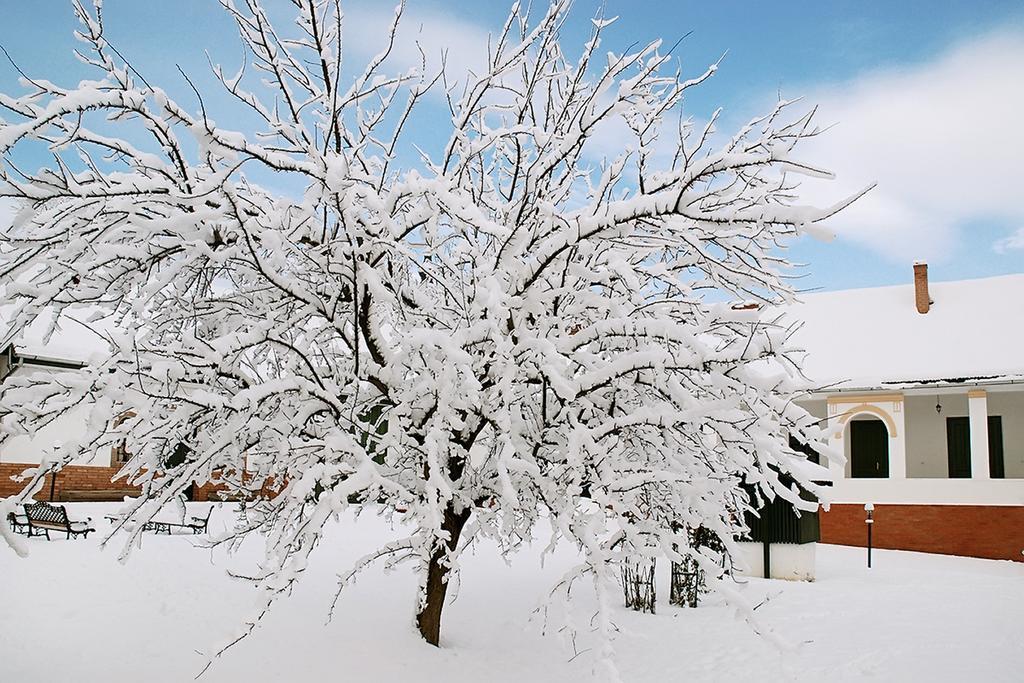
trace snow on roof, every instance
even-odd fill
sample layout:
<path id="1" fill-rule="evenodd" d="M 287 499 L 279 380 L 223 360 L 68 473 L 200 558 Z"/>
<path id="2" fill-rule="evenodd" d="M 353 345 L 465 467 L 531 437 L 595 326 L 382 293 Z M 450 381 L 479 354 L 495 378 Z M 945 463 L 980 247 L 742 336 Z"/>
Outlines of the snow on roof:
<path id="1" fill-rule="evenodd" d="M 5 313 L 0 310 L 0 345 L 5 346 L 13 341 L 16 351 L 23 356 L 36 356 L 50 359 L 86 362 L 97 354 L 106 355 L 110 353 L 110 348 L 106 339 L 103 335 L 111 330 L 109 319 L 90 323 L 86 323 L 88 312 L 62 315 L 55 330 L 48 340 L 44 340 L 45 333 L 51 320 L 51 316 L 43 315 L 22 331 L 11 330 Z"/>
<path id="2" fill-rule="evenodd" d="M 929 313 L 921 314 L 916 311 L 913 284 L 802 295 L 802 302 L 789 308 L 789 314 L 805 322 L 793 337 L 798 346 L 808 351 L 803 372 L 819 386 L 837 384 L 839 388 L 868 388 L 949 380 L 987 379 L 1024 376 L 1024 273 L 973 280 L 928 283 L 932 305 Z"/>

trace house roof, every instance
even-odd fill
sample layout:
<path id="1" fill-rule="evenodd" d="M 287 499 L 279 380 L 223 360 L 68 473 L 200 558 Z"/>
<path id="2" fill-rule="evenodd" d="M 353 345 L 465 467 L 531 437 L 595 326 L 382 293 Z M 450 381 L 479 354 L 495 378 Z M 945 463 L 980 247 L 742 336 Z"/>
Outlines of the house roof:
<path id="1" fill-rule="evenodd" d="M 22 331 L 11 329 L 8 321 L 10 312 L 0 308 L 0 346 L 5 348 L 12 342 L 19 355 L 80 362 L 88 361 L 97 354 L 102 356 L 110 353 L 110 348 L 104 334 L 109 334 L 112 328 L 109 319 L 92 322 L 88 321 L 90 311 L 80 311 L 75 314 L 68 313 L 60 316 L 56 327 L 49 339 L 45 339 L 46 332 L 52 319 L 51 315 L 42 315 Z"/>
<path id="2" fill-rule="evenodd" d="M 964 382 L 989 382 L 1024 378 L 1024 273 L 979 279 L 928 283 L 932 306 L 927 314 L 917 313 L 913 284 L 802 295 L 802 302 L 790 308 L 789 314 L 804 322 L 793 338 L 807 352 L 803 372 L 819 386 L 833 385 L 837 388 L 863 389 Z"/>

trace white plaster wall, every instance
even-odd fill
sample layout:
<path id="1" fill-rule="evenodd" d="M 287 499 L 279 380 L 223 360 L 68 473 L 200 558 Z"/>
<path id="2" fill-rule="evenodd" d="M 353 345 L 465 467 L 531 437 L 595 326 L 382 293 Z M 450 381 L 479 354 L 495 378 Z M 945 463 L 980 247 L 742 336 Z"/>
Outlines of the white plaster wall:
<path id="1" fill-rule="evenodd" d="M 940 395 L 941 413 L 935 412 L 936 396 L 907 396 L 905 400 L 908 462 L 908 478 L 948 478 L 948 462 L 946 428 L 946 417 L 968 417 L 968 397 L 964 394 Z M 1024 391 L 1012 392 L 989 391 L 987 395 L 988 415 L 1000 415 L 1002 419 L 1005 472 L 1007 478 L 1024 478 Z"/>
<path id="2" fill-rule="evenodd" d="M 800 406 L 804 408 L 810 414 L 819 419 L 823 419 L 827 417 L 827 404 L 826 400 L 822 399 L 820 400 L 802 400 L 798 402 Z"/>
<path id="3" fill-rule="evenodd" d="M 33 434 L 12 436 L 5 439 L 0 444 L 0 463 L 16 463 L 37 464 L 42 460 L 47 451 L 53 448 L 55 442 L 65 443 L 76 442 L 86 434 L 86 425 L 91 405 L 80 405 L 73 408 Z M 74 464 L 81 464 L 110 467 L 110 450 L 105 450 L 98 454 L 85 454 L 74 461 Z M 31 370 L 21 369 L 16 372 L 51 373 L 47 370 Z"/>
<path id="4" fill-rule="evenodd" d="M 85 422 L 88 410 L 82 406 L 63 415 L 34 434 L 30 435 L 20 435 L 8 438 L 0 446 L 0 462 L 10 462 L 36 464 L 41 461 L 46 450 L 51 449 L 56 441 L 66 443 L 81 438 L 85 433 Z M 75 464 L 90 464 L 100 466 L 110 466 L 109 452 L 105 458 L 85 456 L 75 461 Z"/>
<path id="5" fill-rule="evenodd" d="M 811 581 L 815 580 L 816 543 L 794 544 L 786 544 L 772 543 L 770 547 L 771 578 L 776 579 Z M 739 542 L 741 557 L 737 565 L 738 573 L 745 576 L 764 577 L 763 558 L 763 544 L 759 542 Z"/>
<path id="6" fill-rule="evenodd" d="M 936 412 L 936 396 L 907 396 L 904 401 L 906 414 L 908 465 L 908 478 L 948 478 L 948 462 L 946 428 L 946 417 L 968 417 L 968 399 L 965 391 L 963 394 L 942 395 L 938 397 L 942 408 L 941 414 Z"/>
<path id="7" fill-rule="evenodd" d="M 987 396 L 988 402 L 988 415 L 1001 415 L 1002 421 L 1005 473 L 1007 478 L 1024 478 L 1024 391 L 1014 392 L 995 392 L 989 391 Z"/>
<path id="8" fill-rule="evenodd" d="M 837 504 L 846 503 L 863 504 L 869 502 L 891 504 L 1024 506 L 1024 479 L 972 479 L 918 478 L 914 479 L 843 479 L 835 481 L 830 492 L 830 501 Z"/>
<path id="9" fill-rule="evenodd" d="M 66 442 L 80 438 L 85 434 L 85 411 L 80 409 L 61 416 L 35 433 L 8 437 L 0 446 L 0 463 L 38 463 L 42 460 L 44 453 L 53 446 L 54 441 Z M 110 461 L 96 464 L 110 465 Z"/>

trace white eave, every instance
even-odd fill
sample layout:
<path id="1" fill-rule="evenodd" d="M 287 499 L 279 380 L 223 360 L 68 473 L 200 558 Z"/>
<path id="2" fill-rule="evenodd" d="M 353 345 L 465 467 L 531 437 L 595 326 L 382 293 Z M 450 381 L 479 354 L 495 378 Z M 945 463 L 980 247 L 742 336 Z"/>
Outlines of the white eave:
<path id="1" fill-rule="evenodd" d="M 807 393 L 810 397 L 819 398 L 842 393 L 856 394 L 878 392 L 891 392 L 895 390 L 907 395 L 934 395 L 938 393 L 960 393 L 967 388 L 984 388 L 994 392 L 1024 390 L 1024 373 L 1011 375 L 980 377 L 914 380 L 886 382 L 881 384 L 865 384 L 860 386 L 850 383 L 821 387 Z"/>

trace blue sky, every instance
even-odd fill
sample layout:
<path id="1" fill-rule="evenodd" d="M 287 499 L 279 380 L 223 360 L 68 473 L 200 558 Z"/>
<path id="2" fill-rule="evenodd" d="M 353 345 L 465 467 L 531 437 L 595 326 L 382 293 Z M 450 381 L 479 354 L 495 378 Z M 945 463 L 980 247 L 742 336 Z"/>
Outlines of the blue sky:
<path id="1" fill-rule="evenodd" d="M 700 119 L 718 106 L 725 107 L 723 133 L 768 108 L 779 93 L 819 105 L 819 123 L 836 125 L 806 150 L 810 159 L 837 172 L 835 183 L 810 183 L 804 190 L 809 201 L 824 204 L 875 181 L 876 190 L 832 224 L 838 239 L 826 244 L 803 238 L 793 247 L 789 258 L 809 264 L 800 287 L 834 289 L 910 282 L 912 261 L 928 259 L 933 279 L 945 280 L 1024 272 L 1024 188 L 1018 167 L 1024 154 L 1024 8 L 1021 2 L 641 2 L 577 0 L 563 43 L 574 53 L 589 29 L 589 18 L 599 12 L 620 18 L 606 33 L 604 47 L 614 51 L 658 37 L 670 45 L 686 35 L 676 50 L 685 71 L 695 74 L 727 52 L 720 71 L 685 103 L 690 113 Z M 107 35 L 150 81 L 187 100 L 187 94 L 176 64 L 195 76 L 203 92 L 215 93 L 204 53 L 234 71 L 243 53 L 232 24 L 213 0 L 162 2 L 105 0 Z M 88 75 L 71 53 L 75 23 L 70 3 L 0 0 L 0 42 L 26 72 L 68 85 Z M 418 38 L 432 55 L 446 45 L 454 68 L 467 68 L 478 62 L 488 32 L 499 28 L 510 4 L 484 1 L 411 0 L 400 38 L 407 47 Z M 382 36 L 393 2 L 350 2 L 346 4 L 351 56 L 366 59 Z M 0 62 L 0 91 L 16 92 L 16 72 Z M 222 124 L 236 113 L 215 96 L 209 104 Z M 431 125 L 421 124 L 416 135 L 430 136 Z M 413 57 L 400 49 L 397 62 Z"/>

